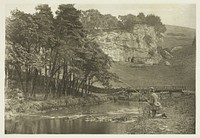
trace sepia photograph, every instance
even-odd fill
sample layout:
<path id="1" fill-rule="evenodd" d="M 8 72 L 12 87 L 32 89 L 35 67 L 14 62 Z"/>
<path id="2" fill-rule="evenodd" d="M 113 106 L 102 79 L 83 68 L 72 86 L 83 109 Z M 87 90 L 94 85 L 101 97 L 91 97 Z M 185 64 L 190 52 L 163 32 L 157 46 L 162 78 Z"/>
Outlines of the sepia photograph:
<path id="1" fill-rule="evenodd" d="M 51 4 L 43 3 L 9 3 L 5 5 L 5 28 L 4 87 L 4 135 L 17 134 L 128 134 L 133 136 L 136 134 L 196 134 L 196 30 L 196 3 L 174 3 L 170 4 L 142 3 L 119 4 L 115 3 L 66 3 Z"/>

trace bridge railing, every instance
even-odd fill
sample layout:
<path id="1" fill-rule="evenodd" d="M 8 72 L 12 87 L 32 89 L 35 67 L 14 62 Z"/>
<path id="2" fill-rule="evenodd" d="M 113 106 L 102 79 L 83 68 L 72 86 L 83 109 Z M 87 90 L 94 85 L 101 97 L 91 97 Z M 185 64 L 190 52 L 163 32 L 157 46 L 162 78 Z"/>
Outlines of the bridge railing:
<path id="1" fill-rule="evenodd" d="M 150 86 L 153 87 L 155 90 L 155 92 L 184 92 L 182 91 L 186 90 L 186 86 Z M 127 88 L 126 91 L 129 92 L 136 92 L 145 91 L 149 91 L 149 88 L 151 87 L 136 87 L 134 88 Z"/>

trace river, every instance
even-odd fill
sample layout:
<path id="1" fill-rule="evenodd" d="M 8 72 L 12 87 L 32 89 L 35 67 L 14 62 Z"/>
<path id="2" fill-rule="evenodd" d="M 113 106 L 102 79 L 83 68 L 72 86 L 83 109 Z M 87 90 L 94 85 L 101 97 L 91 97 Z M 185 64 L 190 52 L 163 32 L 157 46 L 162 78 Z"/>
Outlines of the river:
<path id="1" fill-rule="evenodd" d="M 63 109 L 51 111 L 44 113 L 28 115 L 24 115 L 17 118 L 13 120 L 6 120 L 5 125 L 7 135 L 8 134 L 123 134 L 128 133 L 128 131 L 133 124 L 139 114 L 138 106 L 139 106 L 137 102 L 117 102 L 115 103 L 106 103 L 99 105 L 80 107 L 73 108 L 69 109 Z"/>

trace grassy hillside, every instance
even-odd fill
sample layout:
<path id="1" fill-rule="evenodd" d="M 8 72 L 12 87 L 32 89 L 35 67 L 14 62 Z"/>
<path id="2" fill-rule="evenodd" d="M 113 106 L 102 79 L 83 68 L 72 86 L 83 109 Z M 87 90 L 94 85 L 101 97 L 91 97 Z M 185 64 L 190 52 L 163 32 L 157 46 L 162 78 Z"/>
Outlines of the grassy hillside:
<path id="1" fill-rule="evenodd" d="M 195 30 L 193 29 L 181 27 L 173 26 L 167 26 L 167 31 L 165 34 L 166 37 L 164 39 L 163 46 L 166 48 L 172 49 L 174 47 L 181 46 L 181 48 L 177 50 L 172 53 L 173 57 L 170 61 L 171 65 L 171 66 L 162 65 L 146 66 L 140 67 L 136 66 L 135 67 L 133 63 L 121 63 L 117 62 L 112 65 L 111 71 L 115 73 L 119 76 L 122 83 L 113 83 L 114 88 L 115 87 L 127 87 L 134 86 L 132 87 L 145 86 L 157 86 L 178 85 L 185 86 L 189 89 L 194 89 L 195 87 L 195 50 L 196 50 L 195 46 L 191 46 L 194 39 L 195 34 Z"/>
<path id="2" fill-rule="evenodd" d="M 183 65 L 176 65 L 168 66 L 160 65 L 141 67 L 133 67 L 129 62 L 128 64 L 124 63 L 115 63 L 112 68 L 112 72 L 114 72 L 118 74 L 122 83 L 113 83 L 114 88 L 115 87 L 138 87 L 157 86 L 169 86 L 167 85 L 176 86 L 186 86 L 190 89 L 194 89 L 194 79 L 195 77 L 194 72 L 194 68 L 190 67 L 187 67 Z"/>
<path id="3" fill-rule="evenodd" d="M 188 28 L 184 27 L 176 26 L 166 25 L 167 30 L 164 35 L 164 41 L 159 44 L 164 48 L 166 48 L 173 49 L 171 48 L 179 46 L 183 47 L 187 46 L 191 46 L 191 44 L 195 36 L 195 29 Z"/>

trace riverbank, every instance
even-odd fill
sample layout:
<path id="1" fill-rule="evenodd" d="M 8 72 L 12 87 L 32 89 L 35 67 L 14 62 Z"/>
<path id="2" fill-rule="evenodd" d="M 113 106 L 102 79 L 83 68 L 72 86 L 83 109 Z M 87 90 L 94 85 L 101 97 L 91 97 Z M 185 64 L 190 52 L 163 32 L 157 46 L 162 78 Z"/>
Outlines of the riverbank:
<path id="1" fill-rule="evenodd" d="M 193 94 L 189 94 L 187 95 L 182 95 L 182 96 L 163 99 L 161 102 L 168 117 L 167 119 L 156 118 L 154 119 L 150 119 L 142 117 L 139 117 L 137 120 L 130 129 L 129 133 L 132 134 L 195 134 L 195 95 Z"/>
<path id="2" fill-rule="evenodd" d="M 140 116 L 131 124 L 129 129 L 128 129 L 127 133 L 132 134 L 195 134 L 195 93 L 186 93 L 184 94 L 174 94 L 171 98 L 168 94 L 166 95 L 162 95 L 162 100 L 160 101 L 168 117 L 167 119 L 155 118 L 154 119 L 148 118 L 143 117 L 145 116 Z M 45 112 L 56 110 L 54 111 L 60 110 L 64 110 L 69 111 L 73 108 L 84 106 L 97 105 L 104 103 L 115 102 L 119 99 L 120 100 L 124 96 L 116 94 L 95 93 L 85 95 L 82 97 L 78 97 L 68 96 L 60 98 L 55 99 L 39 100 L 28 99 L 26 100 L 22 97 L 20 93 L 17 93 L 18 96 L 9 97 L 5 99 L 5 119 L 8 120 L 13 119 L 18 116 L 28 114 L 47 113 Z M 129 100 L 134 101 L 137 99 L 137 95 L 133 95 Z"/>
<path id="3" fill-rule="evenodd" d="M 5 119 L 8 120 L 24 114 L 32 114 L 44 112 L 44 113 L 48 111 L 62 109 L 71 108 L 79 106 L 94 105 L 96 105 L 107 102 L 113 102 L 115 98 L 114 96 L 106 94 L 88 94 L 81 97 L 68 96 L 60 98 L 52 98 L 45 100 L 40 100 L 26 99 L 26 100 L 22 97 L 20 93 L 18 93 L 18 96 L 7 98 L 5 100 Z"/>

